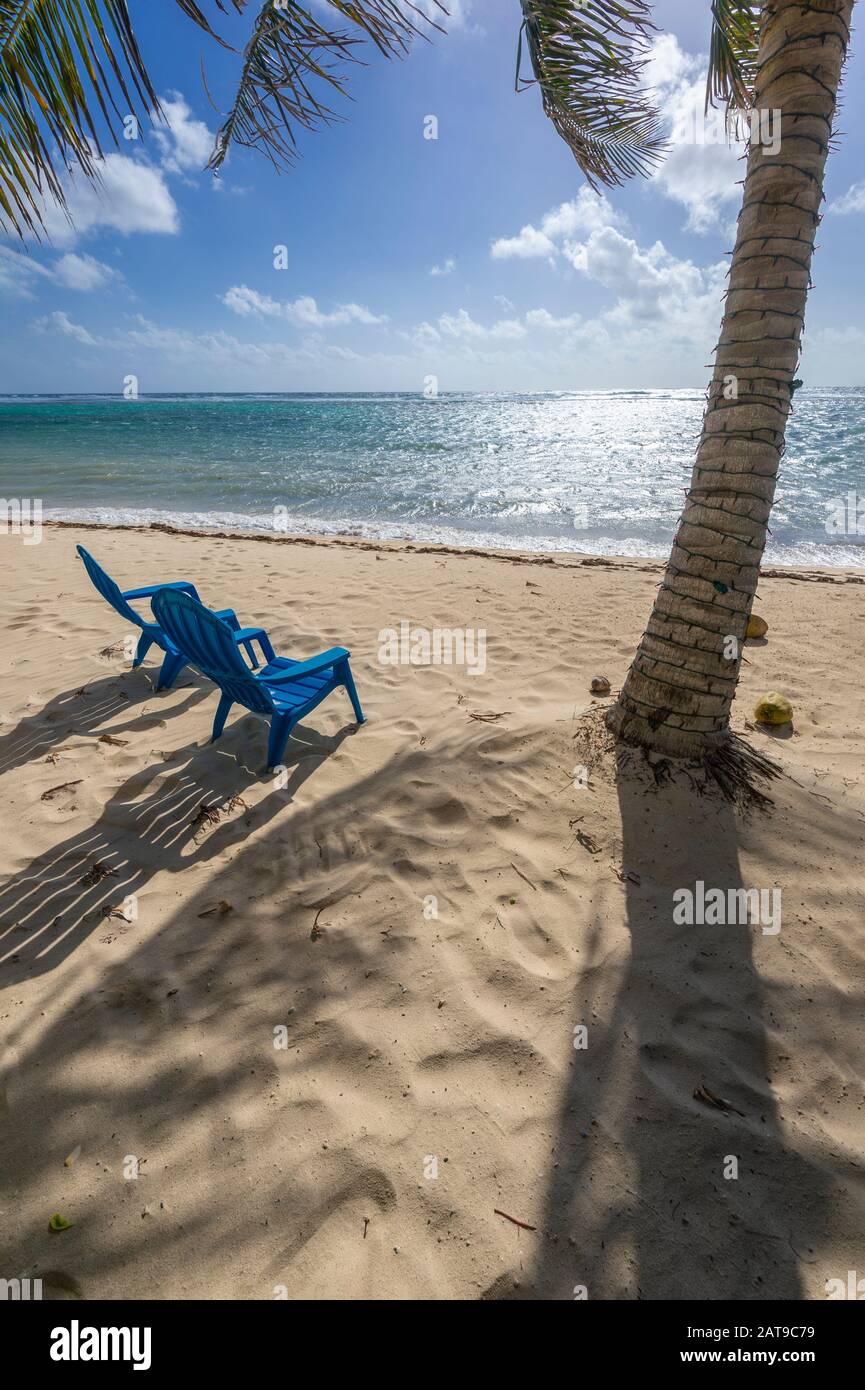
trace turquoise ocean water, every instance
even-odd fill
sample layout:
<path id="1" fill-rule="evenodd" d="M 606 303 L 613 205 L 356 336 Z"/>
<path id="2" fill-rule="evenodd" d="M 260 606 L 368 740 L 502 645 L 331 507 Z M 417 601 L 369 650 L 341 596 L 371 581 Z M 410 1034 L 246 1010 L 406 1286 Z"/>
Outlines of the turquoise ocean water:
<path id="1" fill-rule="evenodd" d="M 162 395 L 131 401 L 105 396 L 0 397 L 0 497 L 40 497 L 46 517 L 133 523 L 160 521 L 196 528 L 223 527 L 311 533 L 418 539 L 459 545 L 653 556 L 666 554 L 687 484 L 702 413 L 703 393 L 692 390 L 592 393 L 447 393 L 432 401 L 415 394 Z M 800 390 L 788 433 L 767 558 L 777 563 L 865 565 L 865 508 L 858 535 L 854 506 L 840 529 L 837 508 L 854 493 L 865 495 L 865 389 Z"/>

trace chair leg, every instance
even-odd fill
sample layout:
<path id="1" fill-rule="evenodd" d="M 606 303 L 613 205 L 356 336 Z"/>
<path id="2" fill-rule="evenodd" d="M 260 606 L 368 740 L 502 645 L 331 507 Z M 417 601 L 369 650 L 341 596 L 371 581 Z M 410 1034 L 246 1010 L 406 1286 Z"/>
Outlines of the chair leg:
<path id="1" fill-rule="evenodd" d="M 133 669 L 139 667 L 154 640 L 148 633 L 142 631 L 141 635 L 138 641 L 135 656 L 132 663 Z"/>
<path id="2" fill-rule="evenodd" d="M 211 742 L 215 742 L 222 734 L 228 714 L 232 706 L 233 702 L 227 694 L 222 694 L 217 709 L 214 721 L 212 732 Z"/>
<path id="3" fill-rule="evenodd" d="M 363 724 L 365 719 L 355 685 L 348 661 L 346 661 L 341 672 L 342 679 L 350 699 L 358 725 Z"/>
<path id="4" fill-rule="evenodd" d="M 290 715 L 281 715 L 274 713 L 271 718 L 270 732 L 268 744 L 267 767 L 268 772 L 281 764 L 287 742 L 295 722 Z"/>
<path id="5" fill-rule="evenodd" d="M 178 654 L 167 652 L 163 661 L 157 684 L 157 691 L 171 687 L 182 669 L 187 665 L 186 658 Z"/>

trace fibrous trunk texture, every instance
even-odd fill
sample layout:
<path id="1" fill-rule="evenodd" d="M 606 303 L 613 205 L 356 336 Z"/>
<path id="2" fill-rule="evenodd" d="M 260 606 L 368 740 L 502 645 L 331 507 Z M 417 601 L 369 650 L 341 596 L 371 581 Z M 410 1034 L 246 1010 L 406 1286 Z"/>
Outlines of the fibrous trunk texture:
<path id="1" fill-rule="evenodd" d="M 854 0 L 767 0 L 763 10 L 747 171 L 721 331 L 694 469 L 669 561 L 649 622 L 620 696 L 608 715 L 608 725 L 624 740 L 679 757 L 708 757 L 722 748 L 730 737 L 730 710 L 739 675 L 743 642 L 758 580 L 798 362 L 815 235 L 820 219 L 824 172 Z"/>

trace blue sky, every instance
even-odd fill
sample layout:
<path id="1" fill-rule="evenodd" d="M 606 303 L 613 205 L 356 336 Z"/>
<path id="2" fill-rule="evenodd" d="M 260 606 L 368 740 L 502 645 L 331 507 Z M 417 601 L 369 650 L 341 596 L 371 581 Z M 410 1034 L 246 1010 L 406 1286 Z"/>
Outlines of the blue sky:
<path id="1" fill-rule="evenodd" d="M 441 390 L 703 386 L 719 322 L 726 252 L 731 250 L 742 168 L 731 151 L 708 134 L 695 144 L 690 113 L 700 110 L 708 27 L 709 0 L 659 0 L 654 11 L 662 32 L 649 71 L 674 136 L 673 154 L 656 177 L 595 197 L 542 111 L 536 91 L 513 92 L 519 8 L 516 0 L 452 0 L 449 33 L 417 45 L 404 62 L 370 61 L 351 73 L 345 123 L 301 138 L 302 161 L 279 175 L 259 153 L 236 150 L 219 181 L 201 172 L 218 119 L 202 89 L 199 62 L 204 53 L 211 94 L 225 105 L 238 58 L 217 49 L 167 0 L 131 0 L 143 52 L 171 122 L 110 153 L 100 196 L 79 185 L 69 191 L 75 230 L 50 208 L 51 244 L 23 247 L 12 238 L 0 242 L 0 290 L 4 312 L 0 360 L 0 392 L 120 391 L 124 377 L 135 374 L 141 391 L 420 390 L 432 375 Z M 863 165 L 865 41 L 855 32 L 839 126 L 844 138 L 830 156 L 826 216 L 819 233 L 802 373 L 807 385 L 865 385 L 864 281 L 860 271 L 865 218 Z M 226 20 L 221 31 L 240 38 L 247 25 Z M 437 139 L 423 138 L 428 116 L 438 120 Z M 286 246 L 286 269 L 273 265 L 277 246 Z"/>

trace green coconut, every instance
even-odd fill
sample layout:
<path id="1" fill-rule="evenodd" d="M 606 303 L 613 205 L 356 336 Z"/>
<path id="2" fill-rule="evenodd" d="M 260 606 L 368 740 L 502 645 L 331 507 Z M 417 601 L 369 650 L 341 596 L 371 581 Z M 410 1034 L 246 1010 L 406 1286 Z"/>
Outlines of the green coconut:
<path id="1" fill-rule="evenodd" d="M 754 713 L 757 722 L 770 725 L 781 725 L 791 722 L 793 717 L 793 710 L 790 701 L 784 696 L 777 692 L 769 692 L 758 701 Z"/>

